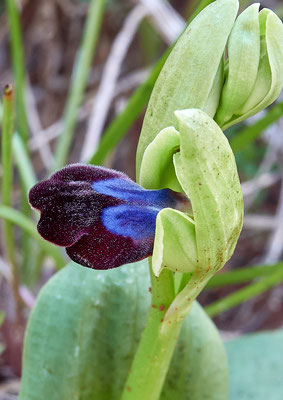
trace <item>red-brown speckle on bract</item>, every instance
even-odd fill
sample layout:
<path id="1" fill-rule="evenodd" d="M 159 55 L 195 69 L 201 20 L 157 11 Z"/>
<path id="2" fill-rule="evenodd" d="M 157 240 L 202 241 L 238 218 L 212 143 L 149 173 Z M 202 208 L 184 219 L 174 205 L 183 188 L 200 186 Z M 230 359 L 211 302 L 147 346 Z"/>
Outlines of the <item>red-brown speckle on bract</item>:
<path id="1" fill-rule="evenodd" d="M 126 389 L 129 393 L 131 390 L 132 389 L 128 386 L 126 386 Z"/>
<path id="2" fill-rule="evenodd" d="M 151 307 L 157 309 L 157 306 L 156 306 L 152 304 Z"/>
<path id="3" fill-rule="evenodd" d="M 149 292 L 151 292 L 151 287 L 148 288 Z"/>
<path id="4" fill-rule="evenodd" d="M 160 304 L 159 311 L 163 311 L 165 308 L 166 307 L 162 304 L 161 306 Z"/>

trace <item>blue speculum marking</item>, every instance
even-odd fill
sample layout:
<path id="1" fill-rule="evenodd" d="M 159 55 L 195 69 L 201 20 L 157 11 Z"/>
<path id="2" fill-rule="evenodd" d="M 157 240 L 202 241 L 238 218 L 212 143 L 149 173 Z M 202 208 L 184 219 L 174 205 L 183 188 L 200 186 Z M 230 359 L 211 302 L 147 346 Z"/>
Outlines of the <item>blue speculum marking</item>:
<path id="1" fill-rule="evenodd" d="M 92 184 L 92 188 L 98 193 L 110 196 L 126 202 L 126 204 L 113 206 L 109 207 L 105 207 L 102 213 L 102 222 L 106 229 L 114 234 L 129 237 L 135 240 L 141 240 L 147 238 L 153 238 L 155 233 L 156 218 L 158 213 L 162 208 L 175 206 L 176 200 L 173 196 L 171 191 L 167 189 L 157 190 L 147 190 L 141 187 L 137 184 L 128 180 L 119 178 L 97 181 Z"/>
<path id="2" fill-rule="evenodd" d="M 141 240 L 141 239 L 154 237 L 155 231 L 156 219 L 157 215 L 160 210 L 155 208 L 134 206 L 126 205 L 120 205 L 112 207 L 108 207 L 103 210 L 102 217 L 102 221 L 105 228 L 115 234 L 130 237 L 135 240 Z"/>
<path id="3" fill-rule="evenodd" d="M 134 182 L 119 178 L 110 179 L 101 181 L 94 182 L 91 187 L 96 191 L 102 194 L 108 195 L 119 199 L 124 200 L 130 203 L 138 205 L 146 205 L 160 208 L 171 207 L 175 205 L 176 199 L 172 196 L 172 192 L 168 189 L 156 190 L 148 190 L 141 187 Z"/>

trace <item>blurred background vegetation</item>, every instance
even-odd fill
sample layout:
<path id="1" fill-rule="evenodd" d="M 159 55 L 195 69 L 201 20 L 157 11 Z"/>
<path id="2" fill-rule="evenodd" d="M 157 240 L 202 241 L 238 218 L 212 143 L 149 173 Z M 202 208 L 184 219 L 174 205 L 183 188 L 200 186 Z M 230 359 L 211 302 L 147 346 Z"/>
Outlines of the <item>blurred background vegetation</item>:
<path id="1" fill-rule="evenodd" d="M 2 183 L 0 213 L 3 227 L 0 236 L 0 399 L 14 398 L 12 392 L 16 393 L 21 372 L 21 351 L 26 321 L 40 288 L 65 262 L 64 253 L 40 239 L 36 231 L 37 215 L 31 211 L 27 201 L 28 190 L 37 180 L 45 178 L 52 171 L 67 163 L 89 161 L 126 172 L 131 178 L 135 179 L 135 153 L 146 105 L 156 78 L 170 48 L 189 20 L 211 1 L 206 0 L 94 0 L 2 0 L 0 4 L 0 87 L 2 92 L 7 83 L 15 84 L 14 104 L 3 101 L 0 105 L 0 125 L 2 129 L 2 150 L 0 176 Z M 245 223 L 236 252 L 224 271 L 223 276 L 214 280 L 200 297 L 200 302 L 205 305 L 226 339 L 243 333 L 283 327 L 283 261 L 283 208 L 283 106 L 282 97 L 268 109 L 226 132 L 236 156 L 245 200 Z M 281 0 L 263 0 L 260 6 L 271 8 L 282 18 L 283 8 Z M 8 117 L 12 112 L 14 106 L 14 125 Z M 252 2 L 242 0 L 242 9 Z"/>

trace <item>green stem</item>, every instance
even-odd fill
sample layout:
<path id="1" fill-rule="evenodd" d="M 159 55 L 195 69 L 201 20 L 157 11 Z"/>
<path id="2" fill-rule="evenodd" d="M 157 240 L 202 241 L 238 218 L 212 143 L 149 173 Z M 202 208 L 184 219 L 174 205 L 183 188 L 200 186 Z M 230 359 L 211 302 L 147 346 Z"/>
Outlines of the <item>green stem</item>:
<path id="1" fill-rule="evenodd" d="M 106 0 L 91 0 L 85 27 L 81 46 L 78 52 L 77 59 L 75 65 L 71 86 L 64 114 L 64 130 L 58 140 L 55 152 L 55 164 L 52 168 L 57 169 L 61 167 L 66 163 L 73 137 L 77 119 L 78 109 L 81 103 L 86 86 L 90 69 L 93 59 L 105 8 Z"/>
<path id="2" fill-rule="evenodd" d="M 4 206 L 11 207 L 12 201 L 12 188 L 13 172 L 12 149 L 12 138 L 14 126 L 13 121 L 13 89 L 11 85 L 7 85 L 4 92 L 3 99 L 3 112 L 2 135 L 2 202 Z M 16 262 L 15 251 L 15 246 L 13 234 L 13 226 L 9 221 L 5 220 L 3 223 L 3 228 L 5 247 L 7 258 L 9 262 L 11 270 L 13 295 L 15 301 L 17 318 L 19 321 L 21 309 L 21 299 L 19 293 L 19 273 Z"/>
<path id="3" fill-rule="evenodd" d="M 152 288 L 151 286 L 152 296 L 152 305 L 148 317 L 146 325 L 122 395 L 122 400 L 158 400 L 160 395 L 169 366 L 182 324 L 182 320 L 177 321 L 173 320 L 164 321 L 165 315 L 175 296 L 173 275 L 171 271 L 166 270 L 162 272 L 159 278 L 154 277 L 150 265 Z"/>
<path id="4" fill-rule="evenodd" d="M 26 94 L 26 76 L 25 69 L 24 50 L 22 41 L 22 37 L 20 15 L 16 0 L 6 0 L 6 7 L 9 26 L 11 49 L 12 66 L 15 83 L 16 113 L 16 120 L 17 128 L 24 144 L 27 150 L 27 143 L 29 135 L 29 129 L 27 115 L 25 96 Z M 33 255 L 31 251 L 31 243 L 29 243 L 29 239 L 23 232 L 21 240 L 21 246 L 22 264 L 21 271 L 23 271 L 30 265 Z M 26 199 L 25 189 L 21 186 L 21 210 L 28 218 L 31 214 L 31 211 Z"/>
<path id="5" fill-rule="evenodd" d="M 17 112 L 17 124 L 19 132 L 25 144 L 27 143 L 28 138 L 29 134 L 29 130 L 25 102 L 25 92 L 26 86 L 24 54 L 22 39 L 21 29 L 20 18 L 19 12 L 17 4 L 15 0 L 6 0 L 6 6 L 9 28 L 11 43 L 12 66 L 15 83 L 16 108 Z"/>
<path id="6" fill-rule="evenodd" d="M 0 218 L 2 218 L 10 224 L 14 224 L 18 226 L 29 235 L 33 237 L 45 252 L 49 256 L 54 259 L 56 264 L 58 270 L 59 269 L 65 266 L 66 262 L 59 249 L 50 243 L 41 238 L 38 233 L 36 227 L 32 221 L 19 211 L 16 210 L 10 207 L 0 205 Z"/>
<path id="7" fill-rule="evenodd" d="M 283 268 L 280 268 L 279 270 L 253 284 L 250 285 L 226 297 L 211 304 L 205 308 L 206 311 L 210 317 L 214 317 L 222 312 L 234 307 L 246 301 L 251 298 L 260 294 L 264 292 L 283 281 Z"/>
<path id="8" fill-rule="evenodd" d="M 235 270 L 218 274 L 212 277 L 210 281 L 207 283 L 206 288 L 215 288 L 242 283 L 244 283 L 262 276 L 268 276 L 282 268 L 283 270 L 283 261 L 273 265 L 263 265 L 250 267 L 242 268 Z"/>

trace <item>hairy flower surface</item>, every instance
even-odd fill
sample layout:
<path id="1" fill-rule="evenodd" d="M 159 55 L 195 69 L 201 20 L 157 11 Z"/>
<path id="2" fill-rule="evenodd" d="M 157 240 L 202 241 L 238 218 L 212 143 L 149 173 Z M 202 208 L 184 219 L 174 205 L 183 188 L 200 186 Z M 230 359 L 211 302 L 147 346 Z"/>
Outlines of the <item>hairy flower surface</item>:
<path id="1" fill-rule="evenodd" d="M 155 190 L 146 190 L 134 182 L 123 173 L 101 167 L 77 164 L 67 166 L 54 174 L 50 178 L 35 185 L 29 193 L 29 201 L 32 207 L 40 211 L 41 215 L 38 225 L 38 231 L 43 238 L 59 246 L 66 247 L 67 253 L 71 259 L 80 264 L 95 269 L 108 269 L 117 267 L 127 263 L 135 262 L 152 254 L 155 233 L 156 217 L 160 210 L 167 207 L 176 207 L 181 195 L 176 193 L 169 189 Z"/>

